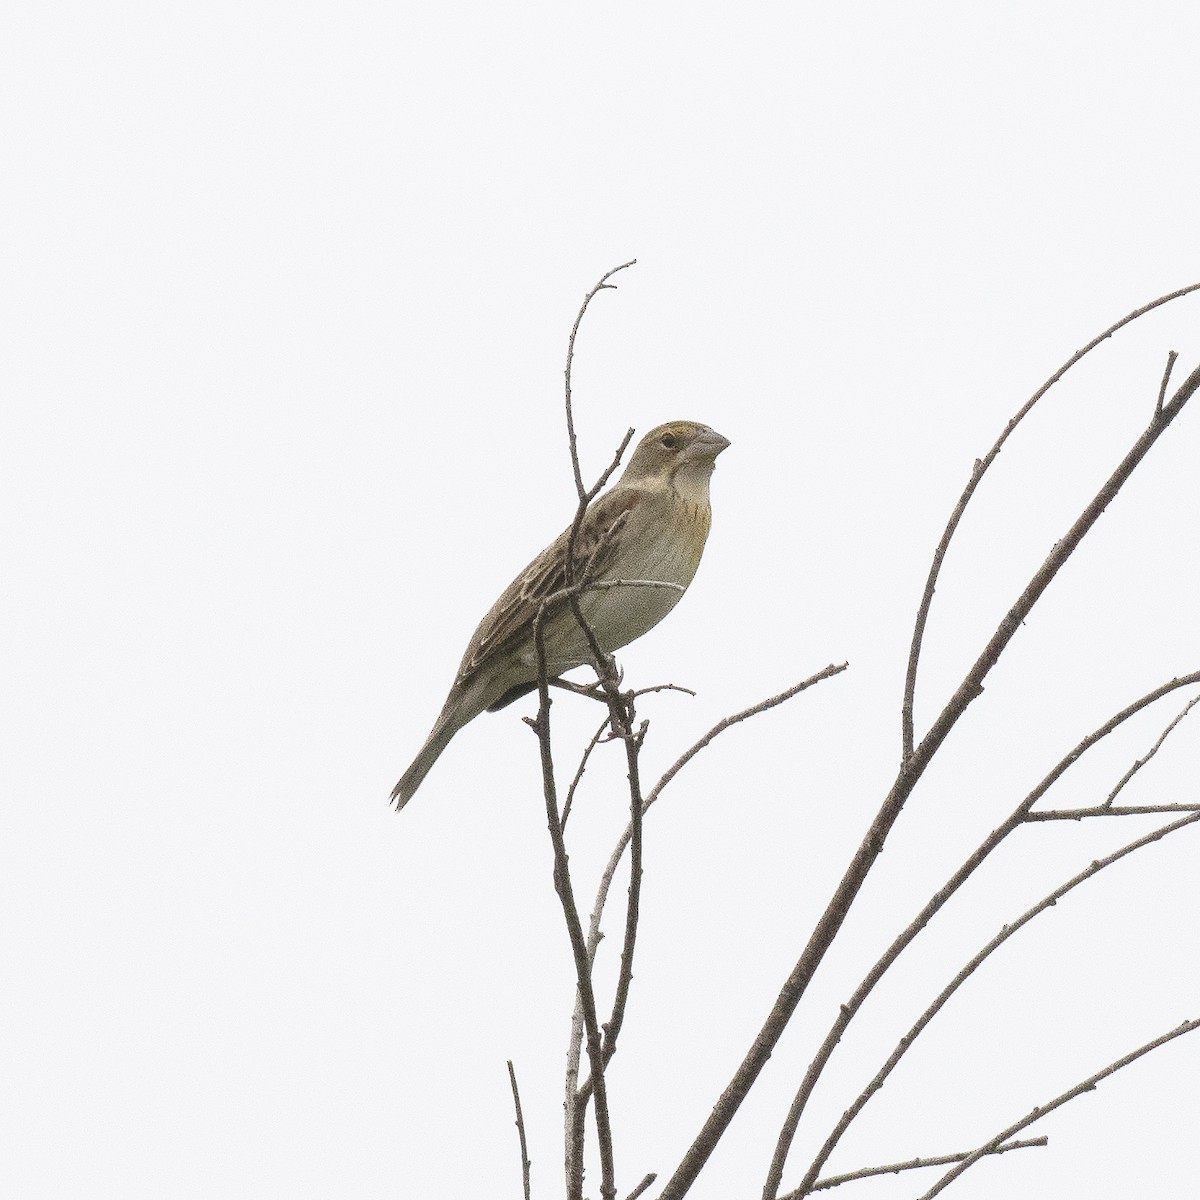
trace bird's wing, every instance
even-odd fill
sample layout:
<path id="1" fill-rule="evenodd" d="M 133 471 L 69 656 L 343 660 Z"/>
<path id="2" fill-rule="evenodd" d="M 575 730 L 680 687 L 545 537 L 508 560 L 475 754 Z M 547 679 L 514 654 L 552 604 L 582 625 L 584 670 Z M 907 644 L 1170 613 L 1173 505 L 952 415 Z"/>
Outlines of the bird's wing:
<path id="1" fill-rule="evenodd" d="M 536 557 L 506 589 L 482 620 L 471 641 L 459 669 L 458 680 L 460 685 L 490 659 L 521 639 L 530 636 L 534 619 L 542 602 L 566 586 L 566 555 L 570 532 L 569 528 Z M 613 556 L 620 528 L 637 499 L 636 489 L 617 487 L 612 489 L 588 509 L 574 544 L 572 581 L 578 583 L 590 565 L 592 579 L 601 575 Z M 548 613 L 559 606 L 555 603 L 549 607 Z"/>

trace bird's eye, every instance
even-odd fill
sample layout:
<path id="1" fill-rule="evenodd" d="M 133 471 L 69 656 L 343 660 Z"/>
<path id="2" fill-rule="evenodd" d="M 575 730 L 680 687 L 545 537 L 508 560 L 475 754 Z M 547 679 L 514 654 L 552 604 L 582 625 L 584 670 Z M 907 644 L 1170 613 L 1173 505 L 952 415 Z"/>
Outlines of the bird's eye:
<path id="1" fill-rule="evenodd" d="M 666 433 L 661 436 L 660 442 L 666 449 L 674 449 L 677 445 L 677 439 L 673 433 Z"/>

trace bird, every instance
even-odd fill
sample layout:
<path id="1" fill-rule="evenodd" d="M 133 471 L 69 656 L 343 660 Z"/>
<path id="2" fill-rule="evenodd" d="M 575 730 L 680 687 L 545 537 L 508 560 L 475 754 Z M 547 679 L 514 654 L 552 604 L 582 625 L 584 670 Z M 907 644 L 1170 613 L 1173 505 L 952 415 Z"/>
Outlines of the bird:
<path id="1" fill-rule="evenodd" d="M 717 457 L 731 442 L 708 426 L 690 421 L 672 421 L 654 428 L 639 441 L 621 477 L 587 509 L 573 546 L 571 583 L 586 582 L 579 595 L 580 610 L 607 655 L 645 634 L 672 610 L 696 574 L 711 524 L 709 485 Z M 554 677 L 593 661 L 589 643 L 562 592 L 567 583 L 568 528 L 520 573 L 493 604 L 472 636 L 444 705 L 426 741 L 390 796 L 398 811 L 407 804 L 454 735 L 482 712 L 499 710 L 537 687 L 538 672 L 533 623 L 543 602 L 552 597 L 541 624 L 549 677 Z M 630 580 L 630 585 L 588 589 L 587 582 Z M 650 581 L 671 586 L 634 586 L 632 581 Z"/>

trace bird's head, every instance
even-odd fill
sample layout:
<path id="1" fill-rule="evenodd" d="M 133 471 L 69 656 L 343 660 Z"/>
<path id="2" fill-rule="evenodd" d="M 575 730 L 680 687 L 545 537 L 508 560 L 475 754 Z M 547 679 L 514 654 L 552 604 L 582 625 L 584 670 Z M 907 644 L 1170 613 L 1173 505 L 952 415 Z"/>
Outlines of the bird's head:
<path id="1" fill-rule="evenodd" d="M 730 445 L 730 441 L 706 425 L 688 421 L 672 421 L 654 428 L 639 441 L 622 477 L 623 483 L 653 480 L 672 481 L 681 473 L 707 478 L 713 472 L 716 457 Z"/>

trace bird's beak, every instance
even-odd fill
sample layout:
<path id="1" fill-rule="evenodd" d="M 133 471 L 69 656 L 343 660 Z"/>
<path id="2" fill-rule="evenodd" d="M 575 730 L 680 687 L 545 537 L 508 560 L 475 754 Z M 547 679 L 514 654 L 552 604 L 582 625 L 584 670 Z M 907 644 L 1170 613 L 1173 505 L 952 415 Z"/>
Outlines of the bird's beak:
<path id="1" fill-rule="evenodd" d="M 698 435 L 693 443 L 693 447 L 703 450 L 710 458 L 714 459 L 725 449 L 731 445 L 729 440 L 712 429 L 706 429 L 703 433 Z"/>

